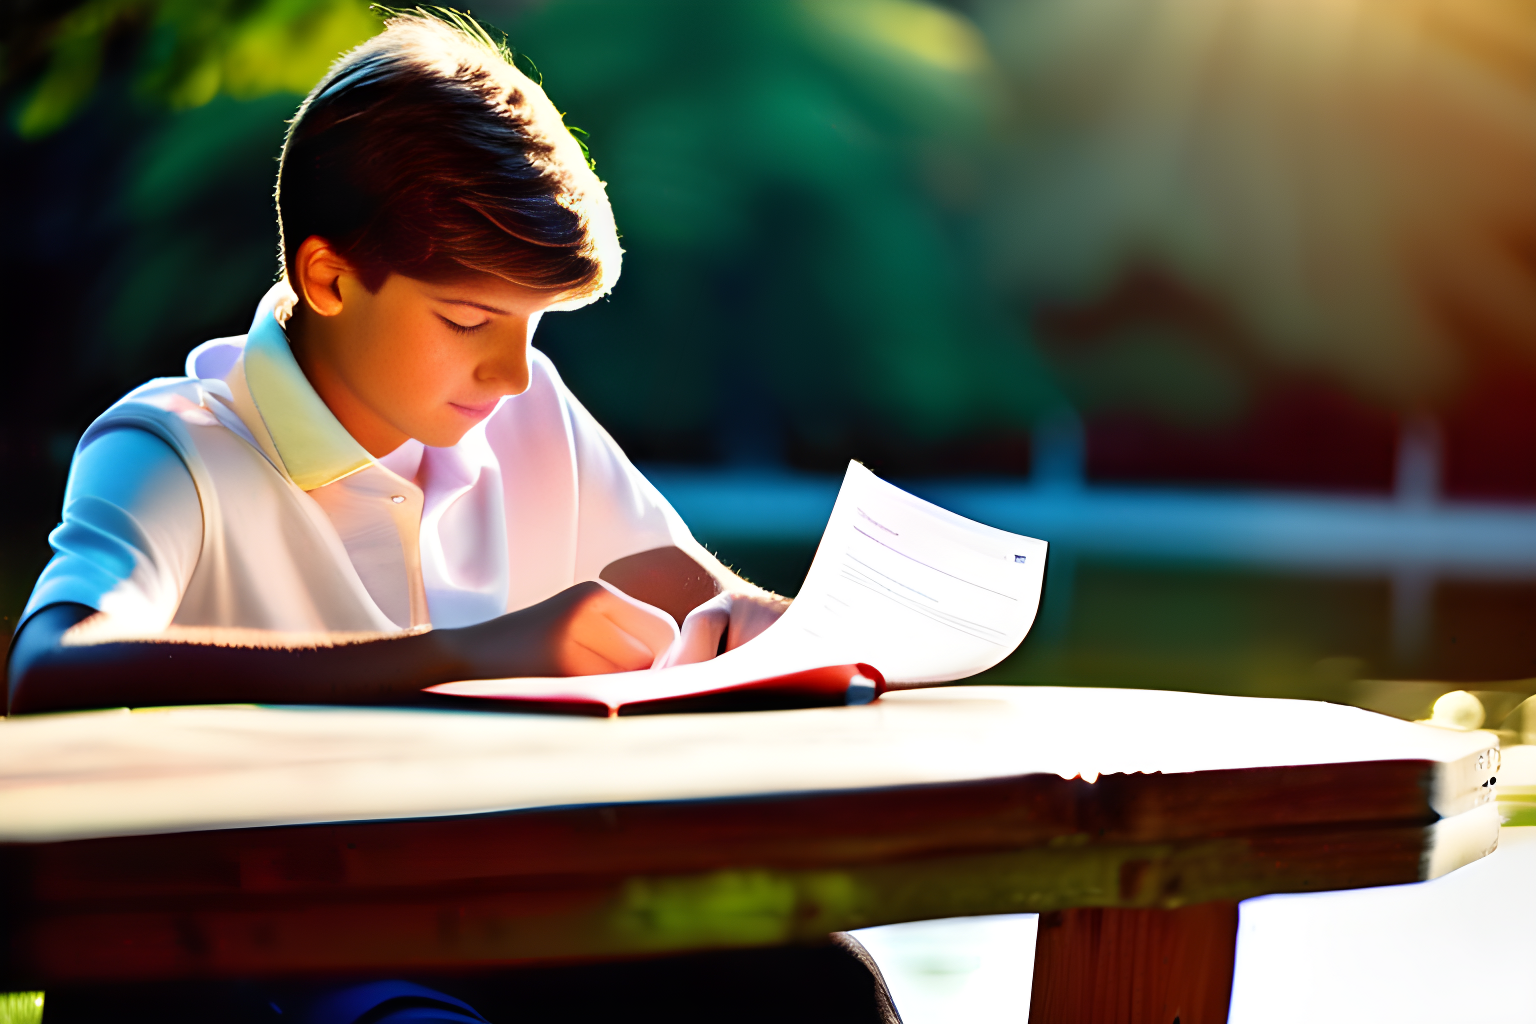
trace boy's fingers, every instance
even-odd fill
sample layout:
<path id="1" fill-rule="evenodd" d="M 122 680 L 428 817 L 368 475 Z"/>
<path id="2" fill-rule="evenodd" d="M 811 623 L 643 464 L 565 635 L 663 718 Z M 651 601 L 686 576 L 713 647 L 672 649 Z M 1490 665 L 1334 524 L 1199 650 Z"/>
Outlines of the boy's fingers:
<path id="1" fill-rule="evenodd" d="M 643 663 L 638 664 L 632 650 L 626 658 L 625 653 L 610 650 L 608 654 L 601 653 L 573 638 L 567 638 L 559 657 L 559 675 L 577 676 L 629 671 L 645 667 Z"/>
<path id="2" fill-rule="evenodd" d="M 665 651 L 678 638 L 678 628 L 672 617 L 663 611 L 604 584 L 605 593 L 597 598 L 597 606 L 603 615 L 629 636 L 638 640 L 648 648 L 653 659 Z"/>
<path id="3" fill-rule="evenodd" d="M 593 672 L 628 671 L 650 667 L 656 655 L 649 644 L 609 614 L 610 609 L 589 605 L 582 609 L 570 624 L 566 634 L 567 643 L 583 649 L 591 656 L 579 658 L 584 670 L 581 674 Z M 602 660 L 592 662 L 592 657 Z"/>
<path id="4" fill-rule="evenodd" d="M 749 595 L 738 595 L 731 605 L 730 614 L 728 649 L 736 648 L 760 635 L 779 618 L 788 607 L 788 602 L 772 596 L 765 598 Z"/>
<path id="5" fill-rule="evenodd" d="M 679 638 L 655 666 L 662 667 L 700 662 L 713 658 L 719 650 L 720 638 L 731 622 L 732 595 L 721 594 L 697 607 L 685 618 Z"/>
<path id="6" fill-rule="evenodd" d="M 667 650 L 678 633 L 672 618 L 663 612 L 601 584 L 583 596 L 566 628 L 568 670 L 574 674 L 636 670 L 650 667 L 661 653 Z"/>

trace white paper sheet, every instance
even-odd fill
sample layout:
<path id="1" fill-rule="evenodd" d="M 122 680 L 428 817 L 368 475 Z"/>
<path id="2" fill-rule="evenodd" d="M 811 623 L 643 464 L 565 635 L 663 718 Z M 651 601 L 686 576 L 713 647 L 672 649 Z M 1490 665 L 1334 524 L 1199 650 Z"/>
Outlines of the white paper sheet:
<path id="1" fill-rule="evenodd" d="M 617 704 L 707 691 L 823 666 L 862 663 L 875 667 L 893 688 L 962 679 L 991 667 L 1011 653 L 1027 635 L 1039 607 L 1047 543 L 979 524 L 916 497 L 879 478 L 858 463 L 851 463 L 805 583 L 787 613 L 759 637 L 709 662 L 650 671 L 571 678 L 465 681 L 433 688 L 435 692 L 476 697 L 504 696 L 591 699 Z"/>

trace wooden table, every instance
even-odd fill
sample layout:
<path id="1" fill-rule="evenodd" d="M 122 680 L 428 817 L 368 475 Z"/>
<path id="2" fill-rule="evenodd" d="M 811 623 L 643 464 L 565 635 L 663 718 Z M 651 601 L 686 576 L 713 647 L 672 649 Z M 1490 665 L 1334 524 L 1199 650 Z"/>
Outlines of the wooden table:
<path id="1" fill-rule="evenodd" d="M 1398 884 L 1437 876 L 1490 852 L 1497 840 L 1497 740 L 1490 732 L 1451 732 L 1323 703 L 1158 692 L 1045 688 L 964 687 L 892 693 L 869 707 L 598 719 L 462 711 L 231 707 L 72 714 L 0 721 L 0 989 L 124 980 L 272 976 L 321 971 L 395 971 L 588 959 L 815 941 L 834 930 L 958 915 L 1041 911 L 1031 1021 L 1224 1021 L 1230 990 L 1239 900 L 1263 894 Z"/>

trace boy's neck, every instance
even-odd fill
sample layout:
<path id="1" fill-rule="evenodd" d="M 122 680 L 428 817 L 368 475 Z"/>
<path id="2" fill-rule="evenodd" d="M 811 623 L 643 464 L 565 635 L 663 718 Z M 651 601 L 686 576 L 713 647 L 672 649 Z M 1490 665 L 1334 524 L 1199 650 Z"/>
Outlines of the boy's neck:
<path id="1" fill-rule="evenodd" d="M 374 458 L 379 458 L 397 449 L 409 439 L 408 435 L 378 415 L 360 399 L 325 357 L 331 339 L 327 337 L 330 321 L 314 314 L 300 300 L 286 324 L 285 328 L 294 357 L 311 386 L 348 433 Z"/>

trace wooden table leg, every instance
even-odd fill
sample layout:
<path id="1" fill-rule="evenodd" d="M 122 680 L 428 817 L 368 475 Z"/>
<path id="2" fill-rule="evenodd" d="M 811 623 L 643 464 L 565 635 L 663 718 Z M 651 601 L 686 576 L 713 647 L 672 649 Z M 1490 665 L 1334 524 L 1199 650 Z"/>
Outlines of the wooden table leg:
<path id="1" fill-rule="evenodd" d="M 1237 902 L 1212 902 L 1172 910 L 1084 908 L 1040 914 L 1029 1024 L 1221 1024 L 1227 1020 L 1235 959 L 1238 917 Z"/>

